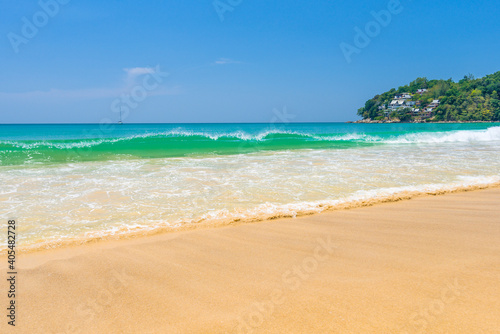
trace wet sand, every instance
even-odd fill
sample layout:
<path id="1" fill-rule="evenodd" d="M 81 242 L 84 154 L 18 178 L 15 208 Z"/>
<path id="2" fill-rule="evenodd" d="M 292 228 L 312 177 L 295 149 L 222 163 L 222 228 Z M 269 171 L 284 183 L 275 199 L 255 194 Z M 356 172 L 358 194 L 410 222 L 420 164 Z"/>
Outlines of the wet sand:
<path id="1" fill-rule="evenodd" d="M 438 196 L 418 197 L 410 200 L 296 218 L 209 229 L 201 229 L 128 240 L 104 242 L 20 255 L 18 259 L 17 306 L 16 328 L 8 327 L 5 315 L 0 325 L 0 333 L 334 333 L 500 333 L 500 187 Z M 0 285 L 5 314 L 7 282 L 3 279 Z M 0 267 L 5 274 L 5 255 Z"/>

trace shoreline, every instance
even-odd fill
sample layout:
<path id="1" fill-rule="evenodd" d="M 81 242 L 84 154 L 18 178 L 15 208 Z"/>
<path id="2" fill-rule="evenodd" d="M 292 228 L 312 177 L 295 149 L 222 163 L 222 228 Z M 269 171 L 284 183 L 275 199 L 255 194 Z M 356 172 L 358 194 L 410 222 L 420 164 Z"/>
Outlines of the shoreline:
<path id="1" fill-rule="evenodd" d="M 411 191 L 405 190 L 392 193 L 388 195 L 377 196 L 359 200 L 355 199 L 339 200 L 339 202 L 334 204 L 318 202 L 315 207 L 302 211 L 291 213 L 281 213 L 277 212 L 267 216 L 257 216 L 246 218 L 234 218 L 202 221 L 173 227 L 161 227 L 141 229 L 131 232 L 129 231 L 122 233 L 107 235 L 87 236 L 79 238 L 71 238 L 61 241 L 42 243 L 17 248 L 18 254 L 28 254 L 72 247 L 76 247 L 123 240 L 128 240 L 140 238 L 146 238 L 151 236 L 197 230 L 211 229 L 244 224 L 251 224 L 275 220 L 317 215 L 340 210 L 348 210 L 365 207 L 369 207 L 385 203 L 397 202 L 425 196 L 437 196 L 452 193 L 458 193 L 500 187 L 500 181 L 487 184 L 475 184 L 462 186 L 448 185 L 440 185 L 439 188 L 431 190 L 417 190 Z M 7 249 L 1 249 L 0 254 L 5 256 Z"/>
<path id="2" fill-rule="evenodd" d="M 252 224 L 189 231 L 20 255 L 19 260 L 19 314 L 16 333 L 83 333 L 164 332 L 173 333 L 280 333 L 284 332 L 391 333 L 451 332 L 456 333 L 494 333 L 500 326 L 496 312 L 500 307 L 500 288 L 497 283 L 500 272 L 500 205 L 500 188 L 491 188 L 475 191 L 458 192 L 437 196 L 421 196 L 410 200 L 289 219 L 280 219 Z"/>
<path id="3" fill-rule="evenodd" d="M 429 121 L 421 120 L 409 122 L 408 121 L 392 120 L 391 119 L 387 120 L 378 120 L 365 119 L 361 120 L 353 121 L 348 121 L 345 123 L 354 124 L 383 124 L 387 123 L 388 124 L 399 123 L 403 124 L 408 123 L 408 124 L 415 123 L 423 124 L 421 123 L 430 124 L 454 124 L 477 123 L 496 123 L 500 124 L 500 121 Z"/>

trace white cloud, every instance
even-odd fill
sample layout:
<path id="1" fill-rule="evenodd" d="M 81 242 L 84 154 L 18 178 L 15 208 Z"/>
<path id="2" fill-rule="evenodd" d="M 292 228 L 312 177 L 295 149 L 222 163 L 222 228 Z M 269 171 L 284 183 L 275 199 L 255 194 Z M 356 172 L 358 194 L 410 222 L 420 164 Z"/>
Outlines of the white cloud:
<path id="1" fill-rule="evenodd" d="M 124 71 L 128 74 L 126 75 L 134 77 L 146 74 L 151 74 L 156 72 L 158 70 L 157 69 L 149 67 L 136 67 L 132 68 L 125 68 Z"/>
<path id="2" fill-rule="evenodd" d="M 81 89 L 67 90 L 57 89 L 41 90 L 22 92 L 0 92 L 0 98 L 5 99 L 32 99 L 55 98 L 85 99 L 100 98 L 105 98 L 109 97 L 114 96 L 120 91 L 116 89 L 97 89 Z"/>
<path id="3" fill-rule="evenodd" d="M 121 85 L 117 87 L 94 88 L 72 89 L 74 90 L 57 89 L 41 90 L 22 92 L 0 92 L 0 99 L 86 99 L 115 98 L 125 94 L 129 94 L 133 87 L 143 84 L 144 75 L 151 74 L 155 74 L 160 77 L 165 77 L 166 73 L 161 73 L 159 66 L 153 67 L 143 67 L 125 68 L 126 77 Z M 182 92 L 179 86 L 167 87 L 160 85 L 152 91 L 148 91 L 148 96 L 159 95 L 180 95 Z"/>
<path id="4" fill-rule="evenodd" d="M 234 64 L 238 64 L 242 62 L 234 60 L 227 58 L 220 58 L 214 62 L 217 65 Z"/>
<path id="5" fill-rule="evenodd" d="M 122 69 L 126 72 L 126 76 L 125 80 L 126 88 L 124 89 L 129 89 L 133 86 L 137 84 L 137 79 L 142 76 L 148 74 L 153 74 L 160 71 L 158 65 L 156 68 L 148 67 L 142 67 L 126 68 Z"/>
<path id="6" fill-rule="evenodd" d="M 94 88 L 90 89 L 77 89 L 73 90 L 53 89 L 42 91 L 42 90 L 23 92 L 0 92 L 0 99 L 16 99 L 20 100 L 33 99 L 88 99 L 111 98 L 116 98 L 127 92 L 120 88 Z M 178 85 L 173 87 L 162 87 L 148 93 L 148 96 L 175 95 L 182 94 L 182 90 Z"/>

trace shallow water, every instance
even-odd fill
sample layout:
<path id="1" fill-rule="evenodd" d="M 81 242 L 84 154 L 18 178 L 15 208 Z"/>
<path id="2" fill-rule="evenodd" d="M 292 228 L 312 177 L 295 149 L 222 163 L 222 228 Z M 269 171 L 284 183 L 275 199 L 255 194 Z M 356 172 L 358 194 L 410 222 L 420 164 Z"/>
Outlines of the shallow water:
<path id="1" fill-rule="evenodd" d="M 217 224 L 237 220 L 254 220 L 321 211 L 328 207 L 364 200 L 370 200 L 410 191 L 425 192 L 492 184 L 500 181 L 500 127 L 495 124 L 354 124 L 329 123 L 276 125 L 263 124 L 139 125 L 116 126 L 112 129 L 100 129 L 98 125 L 0 125 L 0 213 L 2 217 L 17 218 L 20 248 L 54 247 L 69 242 L 82 242 L 88 239 L 148 232 L 169 228 L 180 228 L 205 222 Z"/>

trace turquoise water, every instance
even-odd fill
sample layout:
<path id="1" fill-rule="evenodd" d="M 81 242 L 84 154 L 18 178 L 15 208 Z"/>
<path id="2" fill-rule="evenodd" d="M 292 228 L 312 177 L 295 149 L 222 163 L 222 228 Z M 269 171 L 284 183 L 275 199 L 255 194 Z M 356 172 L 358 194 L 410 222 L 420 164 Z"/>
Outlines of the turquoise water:
<path id="1" fill-rule="evenodd" d="M 340 206 L 356 206 L 359 201 L 375 201 L 404 194 L 429 193 L 488 185 L 500 182 L 500 123 L 453 124 L 373 124 L 311 123 L 311 124 L 137 124 L 113 125 L 107 128 L 96 125 L 0 125 L 0 216 L 17 219 L 19 229 L 18 237 L 21 249 L 34 249 L 56 247 L 70 243 L 81 243 L 93 239 L 112 238 L 179 229 L 199 224 L 221 225 L 237 221 L 251 221 L 313 213 Z"/>
<path id="2" fill-rule="evenodd" d="M 481 130 L 491 128 L 492 124 L 483 123 L 465 124 L 356 124 L 334 123 L 304 123 L 287 125 L 275 124 L 149 124 L 100 125 L 96 124 L 74 125 L 0 125 L 0 165 L 20 165 L 38 163 L 56 163 L 126 159 L 156 158 L 237 154 L 264 151 L 303 149 L 341 149 L 410 142 L 415 143 L 437 140 L 446 140 L 445 136 L 456 131 Z M 419 134 L 427 138 L 418 138 Z"/>

